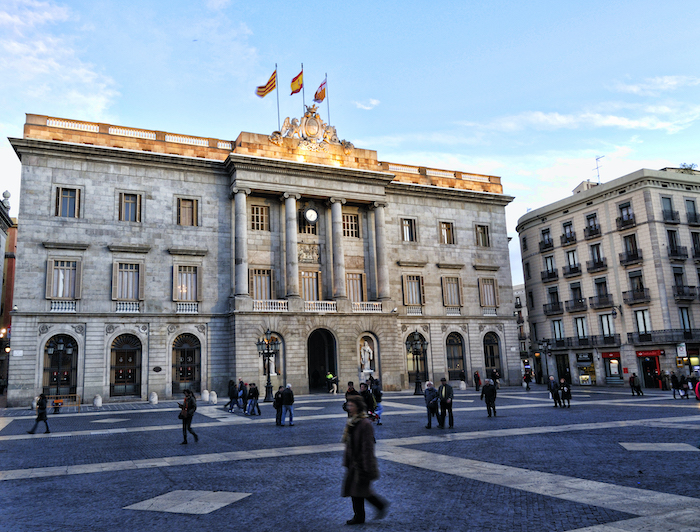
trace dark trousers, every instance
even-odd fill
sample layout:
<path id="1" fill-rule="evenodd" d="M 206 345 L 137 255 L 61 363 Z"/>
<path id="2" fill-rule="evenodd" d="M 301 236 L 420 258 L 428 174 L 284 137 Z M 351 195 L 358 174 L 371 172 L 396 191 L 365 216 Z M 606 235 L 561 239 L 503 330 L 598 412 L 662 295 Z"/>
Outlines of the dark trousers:
<path id="1" fill-rule="evenodd" d="M 432 418 L 434 415 L 437 419 L 439 425 L 440 424 L 440 420 L 436 404 L 432 409 L 429 405 L 427 408 L 427 417 L 428 415 L 427 423 L 427 427 L 431 429 L 432 423 Z"/>
<path id="2" fill-rule="evenodd" d="M 354 516 L 354 520 L 361 523 L 364 522 L 366 517 L 365 512 L 365 503 L 364 505 L 365 498 L 361 497 L 352 497 L 352 501 Z M 371 495 L 370 497 L 366 497 L 366 500 L 371 504 L 378 510 L 382 510 L 387 503 L 375 495 Z"/>
<path id="3" fill-rule="evenodd" d="M 36 430 L 40 421 L 38 418 L 37 418 L 33 427 L 29 432 L 33 434 Z M 41 420 L 45 423 L 46 431 L 44 432 L 50 432 L 47 420 L 45 419 Z"/>
<path id="4" fill-rule="evenodd" d="M 452 403 L 442 402 L 441 400 L 440 405 L 440 415 L 438 420 L 439 426 L 444 427 L 446 414 L 449 414 L 449 427 L 453 429 L 454 423 L 452 407 Z"/>
<path id="5" fill-rule="evenodd" d="M 280 407 L 276 409 L 276 425 L 281 425 L 282 423 L 282 408 L 280 405 Z"/>
<path id="6" fill-rule="evenodd" d="M 489 418 L 490 416 L 491 418 L 492 412 L 495 417 L 496 413 L 495 401 L 488 401 L 487 399 L 486 404 L 487 411 Z"/>
<path id="7" fill-rule="evenodd" d="M 192 420 L 192 416 L 186 416 L 183 420 L 183 441 L 186 442 L 187 440 L 187 432 L 191 433 L 194 437 L 196 443 L 198 441 L 198 437 L 196 433 L 192 430 L 191 426 Z"/>

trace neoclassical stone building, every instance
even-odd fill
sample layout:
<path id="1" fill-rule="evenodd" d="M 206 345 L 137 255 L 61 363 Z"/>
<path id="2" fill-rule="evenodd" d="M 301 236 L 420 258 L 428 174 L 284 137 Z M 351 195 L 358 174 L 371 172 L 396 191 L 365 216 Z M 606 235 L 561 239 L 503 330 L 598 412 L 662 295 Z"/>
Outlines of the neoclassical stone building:
<path id="1" fill-rule="evenodd" d="M 274 387 L 289 382 L 301 393 L 323 387 L 326 371 L 339 375 L 341 382 L 375 375 L 389 391 L 408 388 L 417 376 L 436 380 L 498 369 L 505 380 L 519 380 L 520 367 L 504 210 L 509 201 L 497 177 L 379 162 L 376 153 L 340 141 L 311 106 L 301 120 L 269 136 L 242 132 L 234 142 L 27 114 L 23 139 L 9 139 L 23 164 L 17 265 L 8 394 L 8 404 L 23 405 L 41 391 L 52 394 L 77 393 L 87 402 L 97 393 L 106 400 L 145 399 L 152 390 L 164 398 L 179 394 L 184 388 L 216 390 L 225 396 L 228 380 L 239 377 L 263 385 L 267 374 L 255 344 L 269 329 L 282 345 L 269 370 Z M 428 344 L 424 353 L 408 353 L 405 341 L 416 331 Z"/>

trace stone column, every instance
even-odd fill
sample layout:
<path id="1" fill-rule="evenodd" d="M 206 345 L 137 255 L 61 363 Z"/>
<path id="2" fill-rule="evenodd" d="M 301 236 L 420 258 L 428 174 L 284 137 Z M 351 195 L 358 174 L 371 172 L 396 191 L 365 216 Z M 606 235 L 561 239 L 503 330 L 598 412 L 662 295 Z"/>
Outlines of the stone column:
<path id="1" fill-rule="evenodd" d="M 246 196 L 252 192 L 248 189 L 241 189 L 236 188 L 232 189 L 235 199 L 235 237 L 234 241 L 235 283 L 235 296 L 249 297 L 248 270 L 247 227 L 247 207 Z"/>
<path id="2" fill-rule="evenodd" d="M 330 198 L 331 208 L 332 241 L 333 247 L 333 299 L 347 299 L 345 264 L 343 241 L 343 230 L 342 205 L 346 203 L 346 199 L 336 198 Z"/>
<path id="3" fill-rule="evenodd" d="M 286 280 L 287 298 L 300 298 L 299 283 L 298 248 L 297 247 L 298 238 L 297 229 L 297 200 L 301 195 L 288 192 L 283 195 L 285 206 L 285 218 L 286 260 Z"/>
<path id="4" fill-rule="evenodd" d="M 377 273 L 378 295 L 378 300 L 386 300 L 390 299 L 389 269 L 388 266 L 386 245 L 387 247 L 385 224 L 385 203 L 375 202 L 374 206 L 376 254 L 377 260 Z"/>

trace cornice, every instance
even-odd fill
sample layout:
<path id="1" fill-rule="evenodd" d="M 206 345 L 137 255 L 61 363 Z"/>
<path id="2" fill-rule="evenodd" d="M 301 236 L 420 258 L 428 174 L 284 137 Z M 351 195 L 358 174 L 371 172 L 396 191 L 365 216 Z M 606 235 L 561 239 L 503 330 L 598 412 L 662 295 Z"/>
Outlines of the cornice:
<path id="1" fill-rule="evenodd" d="M 45 241 L 41 243 L 45 249 L 60 249 L 75 250 L 79 250 L 83 251 L 89 248 L 90 244 L 89 243 L 71 242 L 61 242 L 49 241 Z"/>
<path id="2" fill-rule="evenodd" d="M 176 247 L 172 247 L 167 250 L 171 255 L 200 256 L 206 256 L 208 252 L 208 248 L 196 248 Z"/>
<path id="3" fill-rule="evenodd" d="M 124 244 L 111 244 L 107 246 L 111 252 L 130 253 L 143 253 L 141 254 L 149 253 L 152 247 L 148 245 Z"/>
<path id="4" fill-rule="evenodd" d="M 494 204 L 505 207 L 515 199 L 513 196 L 488 192 L 477 191 L 461 189 L 437 187 L 432 185 L 425 185 L 397 182 L 391 182 L 386 189 L 386 193 L 392 193 L 434 198 L 467 200 L 471 202 Z"/>

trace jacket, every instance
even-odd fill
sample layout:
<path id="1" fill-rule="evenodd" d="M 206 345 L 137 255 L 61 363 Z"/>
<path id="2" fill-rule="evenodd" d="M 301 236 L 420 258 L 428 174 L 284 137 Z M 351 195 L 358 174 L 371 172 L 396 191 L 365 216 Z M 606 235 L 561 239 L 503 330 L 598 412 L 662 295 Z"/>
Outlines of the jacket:
<path id="1" fill-rule="evenodd" d="M 376 457 L 374 451 L 375 440 L 371 421 L 367 418 L 362 418 L 353 427 L 349 428 L 349 437 L 346 443 L 343 464 L 347 469 L 342 493 L 342 497 L 368 497 L 373 494 L 370 488 L 370 481 L 379 477 Z"/>
<path id="2" fill-rule="evenodd" d="M 279 391 L 275 393 L 273 401 L 273 407 L 276 409 L 281 409 L 283 403 L 282 402 L 282 393 L 283 392 Z"/>
<path id="3" fill-rule="evenodd" d="M 439 397 L 438 390 L 433 387 L 429 388 L 425 388 L 424 395 L 426 407 L 434 407 L 437 405 L 437 401 Z"/>
<path id="4" fill-rule="evenodd" d="M 285 388 L 282 392 L 282 405 L 287 406 L 291 406 L 294 402 L 294 395 L 291 389 L 292 388 Z"/>
<path id="5" fill-rule="evenodd" d="M 485 397 L 487 403 L 494 403 L 497 395 L 497 390 L 495 385 L 491 384 L 487 384 L 482 388 L 481 397 L 482 401 Z"/>
<path id="6" fill-rule="evenodd" d="M 376 401 L 373 394 L 369 389 L 365 391 L 360 393 L 364 400 L 367 407 L 368 411 L 374 412 L 376 408 Z"/>
<path id="7" fill-rule="evenodd" d="M 448 384 L 444 384 L 439 387 L 438 391 L 439 399 L 441 403 L 448 403 L 447 399 L 453 400 L 453 390 L 452 386 Z"/>

